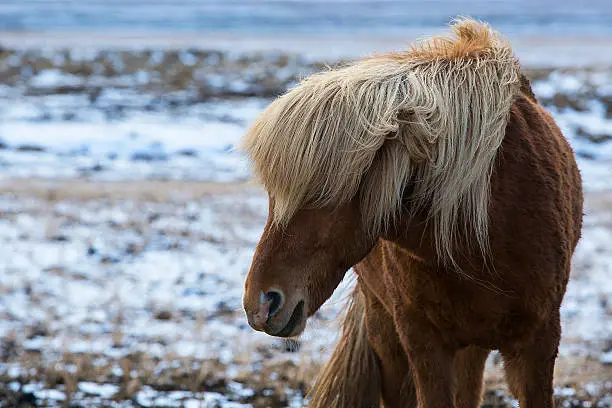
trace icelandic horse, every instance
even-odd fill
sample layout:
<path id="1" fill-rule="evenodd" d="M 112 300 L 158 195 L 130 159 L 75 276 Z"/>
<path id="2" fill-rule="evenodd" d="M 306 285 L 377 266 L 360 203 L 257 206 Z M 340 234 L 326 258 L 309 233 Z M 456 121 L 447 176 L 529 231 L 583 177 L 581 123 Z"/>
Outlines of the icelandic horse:
<path id="1" fill-rule="evenodd" d="M 404 52 L 375 55 L 340 68 L 314 74 L 269 105 L 245 135 L 242 145 L 269 196 L 269 216 L 245 283 L 244 306 L 251 327 L 282 338 L 301 334 L 308 319 L 330 296 L 351 266 L 358 278 L 346 316 L 341 340 L 314 385 L 309 407 L 368 407 L 473 408 L 481 404 L 484 364 L 491 350 L 501 351 L 508 383 L 523 408 L 553 408 L 553 371 L 561 334 L 560 307 L 569 277 L 571 257 L 581 234 L 583 198 L 581 180 L 572 149 L 549 114 L 539 105 L 508 42 L 486 24 L 462 18 L 450 25 L 454 34 L 420 41 Z"/>

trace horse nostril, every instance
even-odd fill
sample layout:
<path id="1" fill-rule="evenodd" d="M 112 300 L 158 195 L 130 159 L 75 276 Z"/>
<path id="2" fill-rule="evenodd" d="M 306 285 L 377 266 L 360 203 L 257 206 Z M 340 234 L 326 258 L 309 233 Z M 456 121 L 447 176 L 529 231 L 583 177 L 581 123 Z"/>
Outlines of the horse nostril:
<path id="1" fill-rule="evenodd" d="M 274 316 L 281 308 L 284 302 L 284 297 L 282 292 L 272 291 L 266 292 L 266 299 L 271 302 L 269 308 L 269 312 L 268 312 L 270 317 Z"/>

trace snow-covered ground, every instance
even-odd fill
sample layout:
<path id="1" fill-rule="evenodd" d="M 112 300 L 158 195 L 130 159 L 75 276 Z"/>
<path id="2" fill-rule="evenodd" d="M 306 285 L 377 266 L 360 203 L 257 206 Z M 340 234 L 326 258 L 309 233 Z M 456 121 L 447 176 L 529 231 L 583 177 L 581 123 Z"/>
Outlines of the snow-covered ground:
<path id="1" fill-rule="evenodd" d="M 108 381 L 123 376 L 120 360 L 138 353 L 145 354 L 154 363 L 148 368 L 160 376 L 176 363 L 188 372 L 197 372 L 206 361 L 215 361 L 223 370 L 223 376 L 229 380 L 266 364 L 286 360 L 295 364 L 319 359 L 333 341 L 335 329 L 321 323 L 332 319 L 342 302 L 332 300 L 313 322 L 310 332 L 303 337 L 300 353 L 281 352 L 286 347 L 284 342 L 252 331 L 247 325 L 241 310 L 242 285 L 254 247 L 265 222 L 268 201 L 258 190 L 223 195 L 215 195 L 186 203 L 63 200 L 55 202 L 4 197 L 0 202 L 2 215 L 0 234 L 7 256 L 0 259 L 2 274 L 0 281 L 0 338 L 14 340 L 24 355 L 39 354 L 44 361 L 62 361 L 66 355 L 76 356 L 83 355 L 97 356 L 96 364 L 109 369 L 98 380 Z M 2 367 L 13 378 L 29 377 L 28 357 L 24 357 Z M 268 349 L 279 352 L 278 357 L 264 357 Z M 189 366 L 198 361 L 197 369 Z"/>
<path id="2" fill-rule="evenodd" d="M 78 77 L 49 67 L 12 86 L 0 86 L 0 177 L 5 193 L 0 195 L 0 241 L 4 247 L 0 260 L 0 375 L 10 388 L 57 406 L 67 399 L 93 406 L 103 400 L 126 400 L 114 406 L 130 406 L 134 400 L 140 406 L 300 406 L 303 394 L 317 367 L 331 352 L 337 336 L 337 316 L 351 282 L 350 277 L 311 322 L 307 331 L 298 342 L 284 342 L 250 330 L 240 309 L 243 281 L 267 214 L 267 199 L 260 189 L 236 183 L 249 179 L 248 166 L 235 146 L 249 124 L 270 100 L 257 95 L 193 100 L 186 91 L 160 103 L 159 94 L 138 87 L 138 74 L 100 89 L 93 100 Z M 587 194 L 584 234 L 575 257 L 575 266 L 563 307 L 564 336 L 561 359 L 587 361 L 609 369 L 612 336 L 612 70 L 565 70 L 535 77 L 534 91 L 551 111 L 576 150 Z M 194 197 L 185 192 L 190 181 L 228 183 L 222 193 L 213 188 Z M 108 196 L 81 196 L 74 185 L 105 183 Z M 40 194 L 39 179 L 55 182 L 65 192 Z M 592 395 L 612 386 L 602 378 L 588 378 Z M 167 199 L 159 199 L 156 189 L 177 190 Z M 149 180 L 174 180 L 167 184 L 143 185 Z M 113 182 L 124 186 L 113 193 Z M 137 193 L 125 195 L 125 186 Z M 560 385 L 559 394 L 571 393 Z M 284 73 L 288 85 L 292 76 Z M 265 403 L 274 395 L 274 404 Z"/>
<path id="3" fill-rule="evenodd" d="M 0 139 L 6 149 L 0 158 L 1 178 L 34 177 L 54 179 L 63 178 L 86 177 L 97 180 L 112 180 L 157 179 L 229 181 L 248 178 L 248 168 L 234 148 L 244 131 L 244 126 L 262 110 L 268 101 L 260 99 L 209 102 L 165 112 L 147 112 L 134 103 L 121 119 L 107 118 L 102 104 L 92 108 L 81 95 L 55 95 L 46 97 L 24 98 L 4 107 L 1 112 Z M 114 95 L 123 104 L 130 103 L 130 95 Z M 137 102 L 146 103 L 146 96 Z"/>
<path id="4" fill-rule="evenodd" d="M 246 127 L 269 102 L 266 98 L 214 99 L 197 103 L 189 102 L 189 94 L 177 95 L 184 102 L 172 107 L 154 105 L 159 98 L 155 94 L 136 91 L 132 88 L 105 88 L 98 93 L 94 102 L 85 92 L 44 95 L 28 95 L 16 88 L 0 87 L 0 101 L 6 102 L 0 107 L 0 146 L 5 149 L 0 159 L 1 178 L 25 177 L 60 178 L 85 177 L 96 180 L 131 180 L 147 178 L 163 179 L 231 181 L 248 179 L 248 167 L 235 148 Z M 612 70 L 555 72 L 544 79 L 534 81 L 534 90 L 551 111 L 578 154 L 586 188 L 598 190 L 612 188 L 612 178 L 606 177 L 612 170 Z M 54 89 L 71 82 L 68 75 L 53 69 L 44 70 L 30 80 L 29 87 L 44 85 Z M 566 102 L 556 100 L 561 96 L 570 100 Z"/>

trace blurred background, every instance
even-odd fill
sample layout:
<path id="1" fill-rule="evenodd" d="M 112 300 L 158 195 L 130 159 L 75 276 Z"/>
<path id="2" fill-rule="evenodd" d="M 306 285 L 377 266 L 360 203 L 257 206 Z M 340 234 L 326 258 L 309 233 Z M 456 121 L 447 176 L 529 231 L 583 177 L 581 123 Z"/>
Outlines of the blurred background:
<path id="1" fill-rule="evenodd" d="M 344 295 L 352 283 L 350 274 L 299 340 L 282 341 L 254 332 L 247 326 L 241 307 L 242 284 L 267 215 L 267 199 L 260 187 L 250 181 L 248 165 L 234 147 L 247 126 L 270 101 L 309 74 L 370 53 L 405 48 L 414 38 L 442 32 L 453 17 L 464 14 L 489 22 L 511 40 L 540 101 L 551 111 L 576 151 L 586 190 L 585 226 L 562 311 L 564 336 L 556 375 L 556 396 L 561 407 L 612 407 L 612 2 L 606 0 L 564 2 L 557 0 L 474 1 L 393 1 L 307 0 L 285 1 L 109 0 L 0 0 L 0 243 L 4 249 L 0 258 L 0 407 L 299 407 L 319 367 L 333 351 Z M 499 357 L 493 354 L 487 365 L 485 407 L 516 407 L 504 385 Z"/>

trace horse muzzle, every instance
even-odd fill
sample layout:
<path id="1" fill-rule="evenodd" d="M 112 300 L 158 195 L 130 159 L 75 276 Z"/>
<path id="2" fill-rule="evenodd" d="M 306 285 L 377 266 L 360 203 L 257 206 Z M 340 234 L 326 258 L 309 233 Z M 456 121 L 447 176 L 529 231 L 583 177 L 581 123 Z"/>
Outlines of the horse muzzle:
<path id="1" fill-rule="evenodd" d="M 297 335 L 301 333 L 305 327 L 306 320 L 305 307 L 305 301 L 301 299 L 291 302 L 295 306 L 289 307 L 286 305 L 284 292 L 277 290 L 272 290 L 265 294 L 261 292 L 259 298 L 259 303 L 256 310 L 250 310 L 246 304 L 245 309 L 249 325 L 255 330 L 264 332 L 270 335 L 278 337 L 289 337 Z"/>

